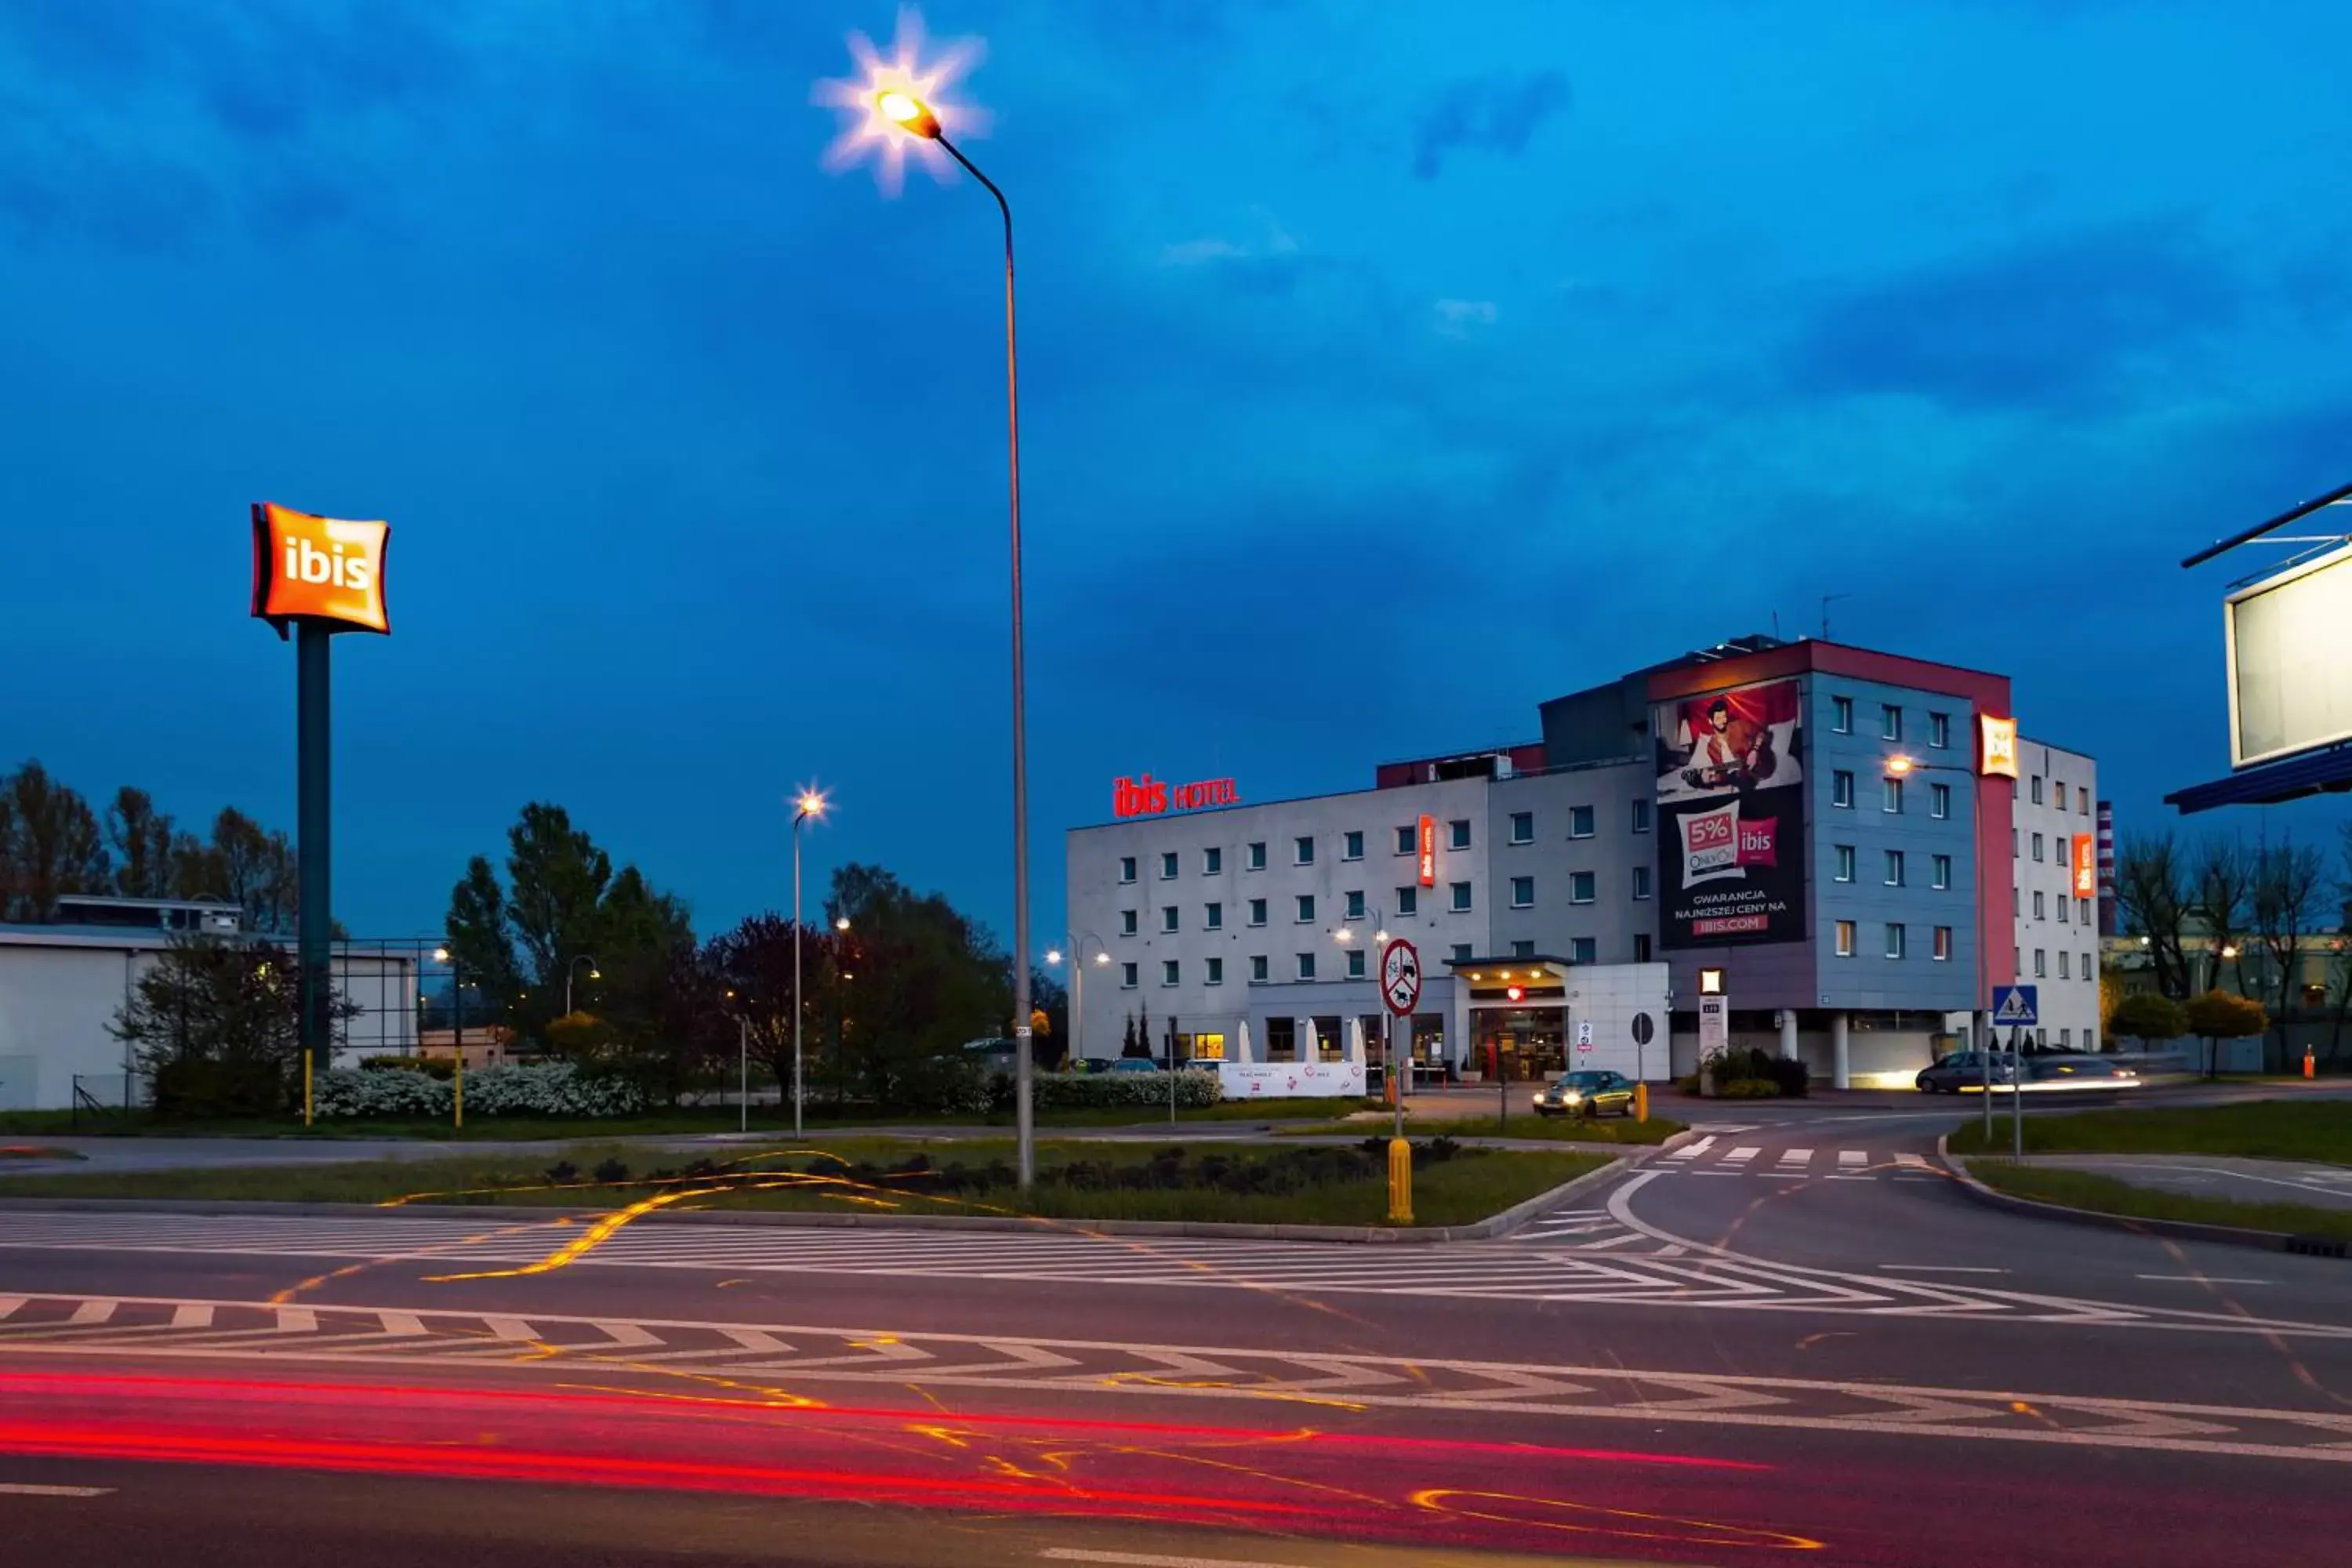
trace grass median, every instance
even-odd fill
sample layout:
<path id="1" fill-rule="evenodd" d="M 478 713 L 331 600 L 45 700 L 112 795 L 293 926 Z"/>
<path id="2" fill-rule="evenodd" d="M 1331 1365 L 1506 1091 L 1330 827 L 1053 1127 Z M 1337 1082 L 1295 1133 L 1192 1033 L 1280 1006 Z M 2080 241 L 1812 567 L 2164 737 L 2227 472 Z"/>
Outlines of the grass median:
<path id="1" fill-rule="evenodd" d="M 457 1205 L 477 1206 L 614 1209 L 671 1194 L 675 1206 L 887 1214 L 1023 1215 L 1070 1219 L 1371 1226 L 1385 1222 L 1386 1188 L 1383 1155 L 1357 1147 L 1280 1147 L 1262 1143 L 1118 1144 L 1045 1142 L 1037 1145 L 1039 1184 L 1024 1194 L 1013 1183 L 1011 1141 L 959 1142 L 951 1146 L 879 1137 L 771 1148 L 715 1160 L 612 1143 L 583 1143 L 523 1155 L 480 1154 L 414 1160 L 0 1177 L 0 1195 Z M 1580 1151 L 1502 1152 L 1462 1148 L 1433 1139 L 1415 1147 L 1414 1210 L 1418 1226 L 1471 1224 L 1606 1163 L 1607 1155 Z"/>
<path id="2" fill-rule="evenodd" d="M 1588 1119 L 1514 1114 L 1506 1121 L 1494 1117 L 1433 1117 L 1417 1121 L 1407 1109 L 1406 1126 L 1407 1137 L 1498 1138 L 1638 1147 L 1655 1145 L 1685 1130 L 1685 1123 L 1656 1116 L 1644 1122 L 1629 1118 Z M 1276 1131 L 1288 1136 L 1339 1135 L 1387 1136 L 1391 1124 L 1391 1113 L 1380 1112 L 1347 1120 L 1301 1124 L 1284 1123 Z"/>
<path id="3" fill-rule="evenodd" d="M 2160 1153 L 2282 1159 L 2352 1165 L 2352 1100 L 2298 1099 L 2254 1101 L 2207 1107 L 2168 1107 L 2077 1112 L 2062 1116 L 2038 1115 L 2025 1118 L 2024 1144 L 2028 1152 Z M 1970 1119 L 1950 1136 L 1948 1147 L 1955 1155 L 2007 1152 L 2012 1134 L 2007 1120 L 1997 1108 L 1991 1143 L 1988 1150 L 1979 1119 Z"/>
<path id="4" fill-rule="evenodd" d="M 2017 1165 L 2002 1160 L 1978 1158 L 1966 1161 L 1969 1172 L 1984 1184 L 2006 1194 L 2104 1214 L 2242 1227 L 2261 1231 L 2352 1240 L 2352 1212 L 2285 1203 L 2248 1203 L 2178 1194 L 2143 1187 L 2089 1172 Z"/>

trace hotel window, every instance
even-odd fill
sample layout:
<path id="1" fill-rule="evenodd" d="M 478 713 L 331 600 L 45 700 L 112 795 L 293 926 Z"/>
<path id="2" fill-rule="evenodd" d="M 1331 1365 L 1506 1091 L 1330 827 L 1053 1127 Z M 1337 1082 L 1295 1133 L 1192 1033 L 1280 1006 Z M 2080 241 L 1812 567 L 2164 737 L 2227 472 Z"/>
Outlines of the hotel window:
<path id="1" fill-rule="evenodd" d="M 2087 898 L 2076 900 L 2078 922 L 2086 925 L 2092 921 L 2090 901 Z"/>
<path id="2" fill-rule="evenodd" d="M 1219 985 L 1223 984 L 1223 962 L 1222 958 L 1213 957 L 1205 961 L 1206 969 L 1205 983 L 1210 985 Z"/>
<path id="3" fill-rule="evenodd" d="M 1346 973 L 1348 978 L 1356 979 L 1365 978 L 1366 973 L 1366 952 L 1361 949 L 1349 949 L 1346 952 Z"/>
<path id="4" fill-rule="evenodd" d="M 1898 850 L 1885 851 L 1885 881 L 1886 886 L 1898 887 L 1906 886 L 1906 868 L 1905 852 Z"/>
<path id="5" fill-rule="evenodd" d="M 2061 923 L 2069 922 L 2071 900 L 2068 896 L 2062 893 L 2054 899 L 2056 919 Z"/>
<path id="6" fill-rule="evenodd" d="M 1933 942 L 1933 959 L 1937 962 L 1946 962 L 1950 959 L 1952 944 L 1952 928 L 1946 926 L 1934 927 Z"/>
<path id="7" fill-rule="evenodd" d="M 1635 933 L 1633 940 L 1633 963 L 1649 963 L 1652 957 L 1651 939 L 1648 933 Z"/>
<path id="8" fill-rule="evenodd" d="M 1175 852 L 1163 852 L 1160 857 L 1160 875 L 1161 879 L 1175 879 L 1179 874 L 1179 855 Z"/>
<path id="9" fill-rule="evenodd" d="M 1942 819 L 1950 817 L 1951 790 L 1948 784 L 1941 783 L 1931 783 L 1931 817 Z"/>
<path id="10" fill-rule="evenodd" d="M 1591 904 L 1596 900 L 1596 875 L 1591 871 L 1575 871 L 1570 873 L 1570 900 L 1572 904 Z"/>
<path id="11" fill-rule="evenodd" d="M 1297 923 L 1310 923 L 1316 919 L 1316 902 L 1313 895 L 1297 895 L 1296 899 L 1296 909 L 1295 919 Z"/>
<path id="12" fill-rule="evenodd" d="M 1467 819 L 1452 819 L 1449 823 L 1449 847 L 1454 849 L 1467 849 L 1471 847 L 1471 822 Z"/>
<path id="13" fill-rule="evenodd" d="M 1266 1061 L 1271 1062 L 1289 1062 L 1297 1059 L 1297 1050 L 1296 1022 L 1291 1016 L 1273 1016 L 1266 1020 Z"/>
<path id="14" fill-rule="evenodd" d="M 1571 808 L 1570 837 L 1574 838 L 1588 838 L 1595 836 L 1595 811 L 1591 805 L 1578 805 Z"/>
<path id="15" fill-rule="evenodd" d="M 2061 1050 L 2070 1049 L 2071 1028 L 2062 1027 L 2059 1032 L 2059 1046 Z"/>
<path id="16" fill-rule="evenodd" d="M 1834 879 L 1839 882 L 1851 883 L 1856 879 L 1856 851 L 1854 847 L 1850 845 L 1835 845 L 1834 849 Z"/>
<path id="17" fill-rule="evenodd" d="M 2042 775 L 2036 774 L 2031 778 L 2031 794 L 2032 804 L 2039 805 L 2043 804 L 2043 779 Z"/>
<path id="18" fill-rule="evenodd" d="M 1842 958 L 1851 958 L 1855 954 L 1856 925 L 1853 921 L 1840 921 L 1835 923 L 1835 955 Z"/>
<path id="19" fill-rule="evenodd" d="M 2079 787 L 2076 793 L 2077 805 L 2077 815 L 2088 816 L 2090 813 L 2091 797 L 2087 787 Z M 2090 1032 L 2086 1030 L 2086 1040 Z"/>
<path id="20" fill-rule="evenodd" d="M 1951 884 L 1953 861 L 1949 855 L 1938 854 L 1931 858 L 1931 884 L 1935 889 L 1948 889 Z"/>
<path id="21" fill-rule="evenodd" d="M 2081 978 L 2087 979 L 2095 978 L 2095 971 L 2091 952 L 2085 952 L 2081 954 L 2081 965 L 2078 973 Z"/>
<path id="22" fill-rule="evenodd" d="M 2040 831 L 2032 835 L 2031 843 L 2032 858 L 2036 862 L 2044 861 L 2044 837 Z"/>
<path id="23" fill-rule="evenodd" d="M 1509 843 L 1516 845 L 1523 845 L 1532 843 L 1534 836 L 1533 814 L 1529 812 L 1513 812 L 1509 818 Z"/>
<path id="24" fill-rule="evenodd" d="M 1839 770 L 1832 773 L 1832 806 L 1851 809 L 1854 803 L 1854 775 L 1851 771 Z"/>
<path id="25" fill-rule="evenodd" d="M 1928 743 L 1931 748 L 1943 749 L 1949 747 L 1950 729 L 1948 715 L 1941 712 L 1930 712 L 1928 716 L 1929 725 Z"/>
<path id="26" fill-rule="evenodd" d="M 1131 909 L 1120 910 L 1121 934 L 1130 936 L 1137 934 L 1139 928 L 1139 911 Z"/>
<path id="27" fill-rule="evenodd" d="M 1473 883 L 1466 881 L 1450 883 L 1451 908 L 1454 912 L 1469 912 L 1473 908 L 1472 896 Z"/>
<path id="28" fill-rule="evenodd" d="M 2044 893 L 2037 889 L 2032 895 L 2033 918 L 2038 921 L 2045 919 Z"/>
<path id="29" fill-rule="evenodd" d="M 1248 900 L 1247 910 L 1248 924 L 1254 927 L 1265 927 L 1267 923 L 1267 900 L 1261 898 Z"/>
<path id="30" fill-rule="evenodd" d="M 1891 814 L 1901 814 L 1904 809 L 1904 781 L 1900 778 L 1886 778 L 1882 781 L 1883 811 Z"/>
<path id="31" fill-rule="evenodd" d="M 1162 931 L 1167 932 L 1173 932 L 1180 930 L 1180 920 L 1178 908 L 1172 906 L 1162 907 Z"/>
<path id="32" fill-rule="evenodd" d="M 1517 876 L 1510 879 L 1510 896 L 1511 907 L 1517 909 L 1531 908 L 1534 903 L 1534 878 L 1530 876 Z"/>
<path id="33" fill-rule="evenodd" d="M 1853 730 L 1853 706 L 1852 698 L 1836 696 L 1832 698 L 1832 730 L 1838 733 L 1851 733 Z"/>
<path id="34" fill-rule="evenodd" d="M 1412 825 L 1399 826 L 1395 830 L 1396 853 L 1400 855 L 1411 855 L 1416 852 L 1416 830 Z"/>
<path id="35" fill-rule="evenodd" d="M 1644 866 L 1636 866 L 1632 868 L 1632 897 L 1636 900 L 1648 899 L 1652 896 L 1651 868 Z"/>
<path id="36" fill-rule="evenodd" d="M 1890 959 L 1901 959 L 1906 956 L 1906 928 L 1904 924 L 1890 922 L 1885 927 L 1885 956 Z"/>
<path id="37" fill-rule="evenodd" d="M 2046 961 L 2044 950 L 2035 950 L 2033 954 L 2034 963 L 2034 973 L 2037 978 L 2046 975 Z"/>
<path id="38" fill-rule="evenodd" d="M 1222 871 L 1222 848 L 1218 847 L 1209 847 L 1202 849 L 1202 874 L 1209 876 L 1220 875 Z"/>
<path id="39" fill-rule="evenodd" d="M 1180 961 L 1171 959 L 1163 961 L 1163 971 L 1162 983 L 1163 986 L 1174 986 L 1180 984 Z"/>
<path id="40" fill-rule="evenodd" d="M 1311 836 L 1298 836 L 1295 841 L 1294 864 L 1303 866 L 1314 864 L 1315 856 L 1315 841 Z"/>
<path id="41" fill-rule="evenodd" d="M 2058 781 L 2053 784 L 2053 805 L 2056 811 L 2063 812 L 2067 809 L 2067 784 L 2063 781 Z"/>
<path id="42" fill-rule="evenodd" d="M 1575 963 L 1589 964 L 1597 963 L 1597 939 L 1589 936 L 1571 938 L 1570 960 Z"/>
<path id="43" fill-rule="evenodd" d="M 1417 902 L 1418 888 L 1410 886 L 1395 889 L 1395 912 L 1401 917 L 1412 916 L 1417 913 Z"/>
<path id="44" fill-rule="evenodd" d="M 1350 830 L 1343 835 L 1343 859 L 1351 861 L 1363 859 L 1364 854 L 1364 834 L 1360 830 Z"/>
<path id="45" fill-rule="evenodd" d="M 1648 833 L 1651 827 L 1651 801 L 1637 798 L 1631 803 L 1632 831 L 1636 834 Z"/>
<path id="46" fill-rule="evenodd" d="M 1223 930 L 1223 907 L 1221 902 L 1209 902 L 1204 907 L 1204 929 L 1211 931 Z"/>
<path id="47" fill-rule="evenodd" d="M 1511 956 L 1519 959 L 1531 958 L 1535 956 L 1534 949 L 1535 945 L 1532 940 L 1515 940 L 1511 945 Z"/>
<path id="48" fill-rule="evenodd" d="M 1472 949 L 1469 943 L 1453 943 L 1450 949 L 1451 961 L 1457 963 L 1467 963 L 1472 957 Z"/>
<path id="49" fill-rule="evenodd" d="M 1119 882 L 1123 884 L 1132 884 L 1137 880 L 1138 871 L 1138 864 L 1136 857 L 1122 857 L 1119 860 Z"/>
<path id="50" fill-rule="evenodd" d="M 2070 966 L 2071 952 L 2062 949 L 2057 952 L 2058 969 L 2058 977 L 2063 979 L 2071 978 Z"/>
<path id="51" fill-rule="evenodd" d="M 1882 738 L 1892 741 L 1901 741 L 1903 733 L 1903 709 L 1898 705 L 1885 703 L 1882 707 Z"/>
<path id="52" fill-rule="evenodd" d="M 1345 893 L 1346 913 L 1345 918 L 1349 921 L 1361 921 L 1366 918 L 1366 895 L 1360 890 L 1351 890 Z"/>
<path id="53" fill-rule="evenodd" d="M 1136 963 L 1128 962 L 1121 964 L 1121 987 L 1130 989 L 1137 987 L 1139 983 L 1139 967 Z"/>
<path id="54" fill-rule="evenodd" d="M 1256 954 L 1250 957 L 1250 980 L 1255 983 L 1265 983 L 1269 977 L 1269 958 L 1263 954 Z"/>
<path id="55" fill-rule="evenodd" d="M 1316 967 L 1316 956 L 1311 951 L 1296 954 L 1297 979 L 1309 982 L 1315 978 Z"/>
<path id="56" fill-rule="evenodd" d="M 1244 868 L 1251 870 L 1264 869 L 1267 863 L 1266 844 L 1262 841 L 1249 843 L 1245 847 Z"/>

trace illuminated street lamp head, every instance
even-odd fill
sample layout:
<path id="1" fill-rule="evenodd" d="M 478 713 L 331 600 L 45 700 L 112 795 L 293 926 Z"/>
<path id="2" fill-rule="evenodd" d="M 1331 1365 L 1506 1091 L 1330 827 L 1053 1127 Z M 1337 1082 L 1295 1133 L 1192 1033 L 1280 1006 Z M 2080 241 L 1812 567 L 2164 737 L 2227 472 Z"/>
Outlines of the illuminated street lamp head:
<path id="1" fill-rule="evenodd" d="M 592 966 L 588 972 L 588 978 L 593 981 L 602 979 L 601 969 Z"/>
<path id="2" fill-rule="evenodd" d="M 815 789 L 810 788 L 803 791 L 796 799 L 795 823 L 802 818 L 821 818 L 825 811 L 828 804 L 826 798 Z"/>
<path id="3" fill-rule="evenodd" d="M 1351 929 L 1346 926 L 1342 926 L 1334 932 L 1335 941 L 1343 944 L 1351 942 L 1354 934 Z"/>
<path id="4" fill-rule="evenodd" d="M 1916 766 L 1915 760 L 1908 756 L 1899 753 L 1887 758 L 1885 764 L 1886 774 L 1899 778 L 1906 774 Z"/>
<path id="5" fill-rule="evenodd" d="M 1044 961 L 1050 965 L 1058 965 L 1063 961 L 1063 955 L 1059 949 L 1049 949 L 1044 956 Z"/>
<path id="6" fill-rule="evenodd" d="M 877 95 L 877 106 L 885 118 L 914 135 L 929 140 L 938 140 L 941 134 L 940 122 L 931 110 L 919 100 L 898 89 L 887 89 Z"/>
<path id="7" fill-rule="evenodd" d="M 446 947 L 436 947 L 434 951 L 433 957 L 437 962 L 446 963 L 449 961 L 450 955 L 449 950 Z"/>
<path id="8" fill-rule="evenodd" d="M 1110 961 L 1108 953 L 1098 951 L 1094 959 L 1094 963 L 1098 966 L 1108 965 Z"/>
<path id="9" fill-rule="evenodd" d="M 837 917 L 834 923 L 837 931 L 847 932 L 851 928 L 851 922 L 847 916 Z"/>

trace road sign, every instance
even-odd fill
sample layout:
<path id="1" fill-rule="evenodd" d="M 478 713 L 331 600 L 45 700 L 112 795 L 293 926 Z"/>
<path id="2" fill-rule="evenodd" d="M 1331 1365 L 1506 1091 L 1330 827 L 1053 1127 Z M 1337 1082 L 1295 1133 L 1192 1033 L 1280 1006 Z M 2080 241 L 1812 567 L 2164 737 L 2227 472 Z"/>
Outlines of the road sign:
<path id="1" fill-rule="evenodd" d="M 1577 1025 L 1576 1050 L 1580 1056 L 1589 1055 L 1593 1048 L 1592 1029 L 1590 1021 L 1580 1020 Z"/>
<path id="2" fill-rule="evenodd" d="M 1632 1022 L 1632 1037 L 1637 1045 L 1644 1046 L 1654 1038 L 1654 1026 L 1650 1015 L 1645 1012 L 1635 1015 Z"/>
<path id="3" fill-rule="evenodd" d="M 1728 1039 L 1727 1016 L 1727 996 L 1721 994 L 1703 995 L 1698 998 L 1698 1044 L 1702 1058 L 1720 1053 L 1727 1048 Z"/>
<path id="4" fill-rule="evenodd" d="M 1422 977 L 1417 951 L 1409 942 L 1400 938 L 1391 942 L 1383 952 L 1381 963 L 1381 987 L 1384 1003 L 1391 1013 L 1401 1017 L 1411 1014 L 1419 1002 L 1422 987 Z"/>
<path id="5" fill-rule="evenodd" d="M 2038 1026 L 2038 986 L 2032 984 L 1993 987 L 1991 997 L 1991 1023 L 1995 1026 Z"/>

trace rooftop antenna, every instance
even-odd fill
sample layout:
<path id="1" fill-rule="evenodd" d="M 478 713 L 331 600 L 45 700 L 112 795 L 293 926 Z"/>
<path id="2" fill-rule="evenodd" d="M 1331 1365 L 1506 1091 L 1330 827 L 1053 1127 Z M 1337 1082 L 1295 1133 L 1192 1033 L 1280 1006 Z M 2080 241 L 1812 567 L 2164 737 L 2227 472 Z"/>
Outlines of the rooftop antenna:
<path id="1" fill-rule="evenodd" d="M 1850 593 L 1822 595 L 1821 602 L 1821 639 L 1828 642 L 1830 636 L 1829 605 L 1833 602 L 1854 596 Z"/>

